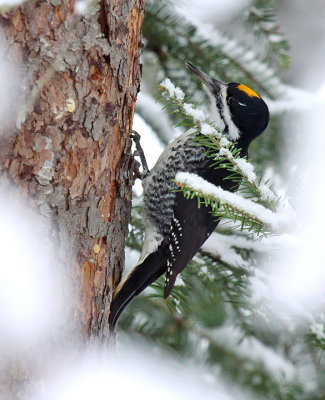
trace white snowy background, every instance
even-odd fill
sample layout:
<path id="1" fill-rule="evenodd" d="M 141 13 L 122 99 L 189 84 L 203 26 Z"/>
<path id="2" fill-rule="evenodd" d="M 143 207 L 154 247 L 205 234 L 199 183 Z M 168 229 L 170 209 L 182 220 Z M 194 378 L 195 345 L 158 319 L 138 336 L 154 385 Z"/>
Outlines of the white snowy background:
<path id="1" fill-rule="evenodd" d="M 279 10 L 280 23 L 291 44 L 291 68 L 283 77 L 290 87 L 287 88 L 287 97 L 282 103 L 270 103 L 270 111 L 277 112 L 287 109 L 297 111 L 286 118 L 284 131 L 289 137 L 287 179 L 279 189 L 294 196 L 297 218 L 293 230 L 279 239 L 272 238 L 255 244 L 261 248 L 279 248 L 277 257 L 262 277 L 256 276 L 252 283 L 253 296 L 257 299 L 265 298 L 274 305 L 275 313 L 289 315 L 291 327 L 301 324 L 309 323 L 313 332 L 324 335 L 320 324 L 325 322 L 316 308 L 324 302 L 325 272 L 323 251 L 325 215 L 324 199 L 325 191 L 325 180 L 323 174 L 325 167 L 324 149 L 325 145 L 325 80 L 324 76 L 325 48 L 325 26 L 323 19 L 325 12 L 325 3 L 321 0 L 315 0 L 311 3 L 303 0 L 285 1 Z M 143 344 L 138 351 L 129 348 L 127 352 L 118 351 L 120 355 L 112 360 L 98 355 L 95 350 L 82 354 L 73 361 L 67 359 L 67 369 L 51 363 L 51 370 L 45 372 L 41 379 L 45 382 L 43 391 L 31 399 L 81 400 L 96 397 L 140 398 L 134 393 L 141 392 L 141 399 L 161 398 L 178 399 L 188 398 L 225 399 L 252 399 L 251 394 L 246 394 L 223 382 L 218 382 L 216 391 L 213 377 L 206 371 L 198 371 L 194 366 L 181 366 L 174 360 L 159 358 L 159 363 L 150 355 L 150 349 Z M 38 216 L 26 215 L 23 205 L 24 199 L 18 205 L 13 203 L 7 188 L 2 188 L 0 207 L 0 244 L 3 263 L 0 268 L 0 353 L 9 352 L 32 346 L 39 340 L 44 343 L 51 338 L 50 333 L 60 319 L 60 295 L 52 292 L 53 270 L 47 256 L 47 244 L 40 244 L 39 236 L 33 234 Z M 187 0 L 178 10 L 201 20 L 202 24 L 215 23 L 221 30 L 226 27 L 229 31 L 229 22 L 243 5 L 244 0 Z M 163 147 L 143 120 L 136 113 L 133 128 L 141 133 L 143 147 L 148 160 L 149 168 L 153 166 Z M 251 353 L 275 373 L 279 370 L 291 375 L 294 367 L 263 348 L 248 346 L 244 339 L 240 346 L 242 352 Z M 10 96 L 12 83 L 5 65 L 0 63 L 1 110 L 7 105 L 3 100 Z M 208 245 L 214 249 L 219 245 L 218 252 L 225 258 L 233 256 L 229 245 L 216 234 Z M 224 346 L 231 339 L 236 340 L 236 332 L 224 328 L 218 334 Z M 146 93 L 139 94 L 139 102 L 146 106 Z M 304 177 L 305 185 L 297 185 L 298 177 Z M 4 360 L 0 360 L 0 371 L 6 367 Z M 191 383 L 184 392 L 184 381 Z M 169 131 L 166 136 L 172 138 L 175 134 Z M 141 191 L 141 185 L 137 182 L 137 192 Z M 39 353 L 45 349 L 40 344 Z M 10 3 L 2 0 L 0 5 Z"/>

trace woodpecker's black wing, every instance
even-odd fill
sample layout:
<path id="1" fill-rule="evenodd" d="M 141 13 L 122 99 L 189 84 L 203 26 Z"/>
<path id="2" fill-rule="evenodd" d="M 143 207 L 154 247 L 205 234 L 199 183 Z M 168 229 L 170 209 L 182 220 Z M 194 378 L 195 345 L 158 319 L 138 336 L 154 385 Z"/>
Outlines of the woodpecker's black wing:
<path id="1" fill-rule="evenodd" d="M 178 192 L 176 196 L 173 219 L 170 227 L 166 277 L 164 292 L 164 298 L 168 297 L 172 290 L 178 274 L 182 271 L 218 225 L 219 221 L 217 217 L 212 215 L 211 207 L 203 204 L 199 207 L 197 198 L 187 199 L 182 192 Z M 231 180 L 225 179 L 229 174 L 226 170 L 216 169 L 206 164 L 204 169 L 199 171 L 201 176 L 208 181 L 228 191 L 236 191 L 239 185 Z"/>
<path id="2" fill-rule="evenodd" d="M 164 292 L 164 298 L 168 297 L 172 290 L 178 274 L 183 270 L 213 231 L 218 224 L 219 220 L 211 214 L 211 208 L 203 205 L 198 209 L 198 200 L 195 198 L 187 200 L 181 192 L 176 195 L 175 210 L 170 230 L 170 237 L 168 251 L 166 278 Z"/>

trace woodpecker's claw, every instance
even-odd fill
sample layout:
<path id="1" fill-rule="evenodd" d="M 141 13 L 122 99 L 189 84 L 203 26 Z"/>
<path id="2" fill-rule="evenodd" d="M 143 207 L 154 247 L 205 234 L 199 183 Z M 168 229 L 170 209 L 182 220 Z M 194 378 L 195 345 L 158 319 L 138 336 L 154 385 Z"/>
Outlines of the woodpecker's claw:
<path id="1" fill-rule="evenodd" d="M 130 130 L 130 136 L 134 141 L 136 147 L 136 151 L 134 152 L 134 156 L 139 156 L 140 158 L 143 170 L 142 174 L 141 175 L 141 179 L 145 178 L 150 172 L 147 164 L 143 149 L 142 148 L 140 143 L 140 139 L 141 137 L 139 133 L 133 130 Z"/>

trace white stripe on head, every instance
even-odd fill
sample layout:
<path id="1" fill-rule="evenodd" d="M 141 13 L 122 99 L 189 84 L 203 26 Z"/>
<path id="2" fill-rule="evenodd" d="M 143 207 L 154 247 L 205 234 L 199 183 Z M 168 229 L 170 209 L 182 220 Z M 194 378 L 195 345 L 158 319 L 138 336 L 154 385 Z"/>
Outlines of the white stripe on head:
<path id="1" fill-rule="evenodd" d="M 204 83 L 203 87 L 206 91 L 210 99 L 211 103 L 211 120 L 215 123 L 218 128 L 223 131 L 227 124 L 228 130 L 228 136 L 231 141 L 235 141 L 239 139 L 240 133 L 238 129 L 232 120 L 227 102 L 227 84 L 222 84 L 220 92 L 220 97 L 222 104 L 222 109 L 223 115 L 220 114 L 220 111 L 216 103 L 216 98 L 206 86 Z"/>
<path id="2" fill-rule="evenodd" d="M 222 103 L 222 108 L 224 121 L 225 123 L 228 127 L 228 135 L 230 140 L 232 141 L 236 141 L 240 138 L 240 133 L 238 129 L 232 120 L 228 104 L 227 103 L 227 87 L 228 86 L 224 85 L 221 88 L 220 96 Z"/>

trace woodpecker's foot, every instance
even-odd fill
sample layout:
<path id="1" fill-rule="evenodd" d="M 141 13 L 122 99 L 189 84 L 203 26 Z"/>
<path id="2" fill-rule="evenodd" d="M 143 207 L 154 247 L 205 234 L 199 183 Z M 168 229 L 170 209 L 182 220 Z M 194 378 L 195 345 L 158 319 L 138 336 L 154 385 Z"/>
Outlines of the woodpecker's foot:
<path id="1" fill-rule="evenodd" d="M 143 170 L 142 174 L 141 175 L 141 179 L 145 178 L 150 172 L 148 168 L 146 160 L 143 149 L 142 148 L 140 143 L 140 139 L 141 137 L 138 132 L 134 131 L 135 130 L 130 130 L 131 133 L 130 136 L 134 141 L 136 147 L 136 151 L 134 152 L 134 156 L 139 156 L 140 158 Z"/>

